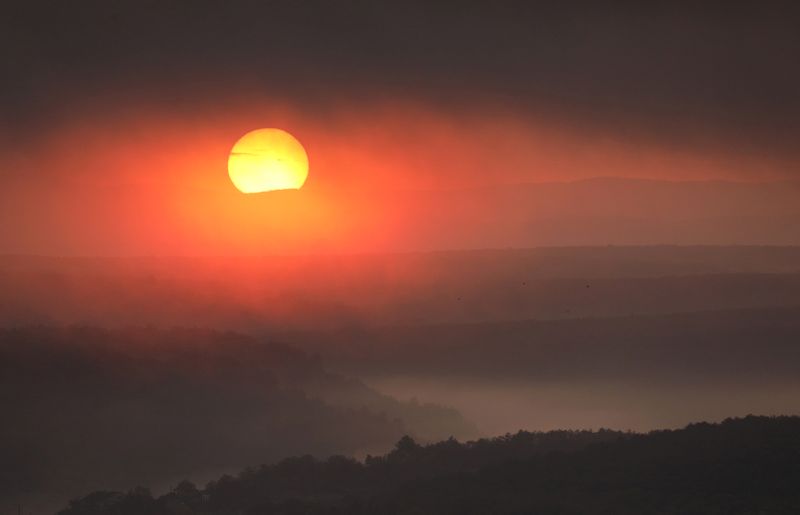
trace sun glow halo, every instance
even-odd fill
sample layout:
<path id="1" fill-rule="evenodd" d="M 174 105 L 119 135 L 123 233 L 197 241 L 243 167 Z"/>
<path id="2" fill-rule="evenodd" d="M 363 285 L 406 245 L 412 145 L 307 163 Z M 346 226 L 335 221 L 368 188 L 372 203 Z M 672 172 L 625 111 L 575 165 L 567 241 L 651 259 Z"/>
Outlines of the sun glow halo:
<path id="1" fill-rule="evenodd" d="M 302 145 L 294 136 L 283 130 L 274 128 L 266 128 L 252 131 L 240 138 L 232 148 L 228 162 L 229 175 L 235 187 L 244 193 L 253 193 L 277 190 L 298 189 L 302 187 L 308 175 L 308 157 Z"/>

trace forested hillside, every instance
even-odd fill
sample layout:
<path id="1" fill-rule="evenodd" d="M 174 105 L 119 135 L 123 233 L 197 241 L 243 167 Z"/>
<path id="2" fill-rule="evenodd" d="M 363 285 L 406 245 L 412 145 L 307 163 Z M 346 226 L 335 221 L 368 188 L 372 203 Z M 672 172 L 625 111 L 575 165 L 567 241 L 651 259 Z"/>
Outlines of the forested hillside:
<path id="1" fill-rule="evenodd" d="M 126 492 L 96 492 L 71 503 L 60 515 L 157 515 L 166 514 L 333 515 L 443 515 L 526 514 L 623 515 L 794 514 L 800 510 L 800 417 L 751 417 L 727 420 L 720 424 L 693 424 L 682 430 L 627 434 L 608 431 L 525 433 L 461 444 L 452 440 L 421 447 L 409 438 L 402 438 L 390 454 L 369 458 L 363 463 L 336 456 L 320 462 L 310 456 L 288 459 L 276 465 L 243 470 L 237 477 L 225 476 L 199 489 L 192 483 L 182 482 L 170 492 L 155 499 L 146 488 L 136 488 Z"/>
<path id="2" fill-rule="evenodd" d="M 32 327 L 0 330 L 0 403 L 3 407 L 3 422 L 0 426 L 0 507 L 33 499 L 46 506 L 48 498 L 60 504 L 88 489 L 120 488 L 134 481 L 163 489 L 179 478 L 206 480 L 256 461 L 269 463 L 298 453 L 360 455 L 388 450 L 404 433 L 428 441 L 455 435 L 475 437 L 475 429 L 454 410 L 438 406 L 398 401 L 366 387 L 360 381 L 327 372 L 321 363 L 299 351 L 239 334 L 195 329 L 121 329 Z"/>

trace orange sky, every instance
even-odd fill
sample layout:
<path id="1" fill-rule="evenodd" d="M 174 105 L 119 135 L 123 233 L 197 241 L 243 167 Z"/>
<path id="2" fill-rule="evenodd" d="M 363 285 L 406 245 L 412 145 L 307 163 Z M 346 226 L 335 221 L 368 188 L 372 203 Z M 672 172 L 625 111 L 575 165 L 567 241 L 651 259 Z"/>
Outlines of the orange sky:
<path id="1" fill-rule="evenodd" d="M 423 225 L 437 224 L 437 220 L 426 218 L 426 206 L 416 205 L 414 191 L 439 192 L 444 211 L 462 211 L 468 225 L 471 206 L 451 200 L 453 190 L 490 188 L 530 182 L 570 181 L 602 176 L 681 180 L 759 180 L 782 179 L 789 164 L 769 161 L 762 157 L 665 147 L 615 134 L 576 128 L 546 119 L 520 118 L 509 112 L 466 112 L 456 115 L 417 104 L 342 106 L 313 114 L 296 108 L 243 102 L 243 106 L 198 110 L 190 114 L 121 107 L 66 121 L 2 153 L 5 173 L 2 211 L 4 252 L 90 254 L 241 254 L 376 250 L 414 247 L 412 235 Z M 309 180 L 301 191 L 241 195 L 230 182 L 225 168 L 231 145 L 246 131 L 265 126 L 281 127 L 295 135 L 306 147 L 310 162 Z"/>

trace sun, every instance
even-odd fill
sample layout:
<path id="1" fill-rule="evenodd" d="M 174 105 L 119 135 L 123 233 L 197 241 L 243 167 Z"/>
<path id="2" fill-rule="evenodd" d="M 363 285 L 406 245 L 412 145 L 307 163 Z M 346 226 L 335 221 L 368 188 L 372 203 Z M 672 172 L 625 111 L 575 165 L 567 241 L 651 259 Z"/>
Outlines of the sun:
<path id="1" fill-rule="evenodd" d="M 308 173 L 308 157 L 303 146 L 294 136 L 283 130 L 275 128 L 264 128 L 248 132 L 237 141 L 231 150 L 228 162 L 228 170 L 231 181 L 242 193 L 255 193 L 276 190 L 299 189 L 305 183 Z"/>

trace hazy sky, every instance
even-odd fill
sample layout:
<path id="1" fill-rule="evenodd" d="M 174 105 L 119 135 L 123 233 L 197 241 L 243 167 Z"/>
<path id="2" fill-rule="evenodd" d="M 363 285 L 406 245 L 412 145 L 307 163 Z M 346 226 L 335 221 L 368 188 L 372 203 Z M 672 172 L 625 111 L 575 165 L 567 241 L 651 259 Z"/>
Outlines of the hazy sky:
<path id="1" fill-rule="evenodd" d="M 18 3 L 5 7 L 0 25 L 0 55 L 4 63 L 0 88 L 0 236 L 5 251 L 48 251 L 44 241 L 69 240 L 71 250 L 103 248 L 95 234 L 151 234 L 150 227 L 168 228 L 149 244 L 170 243 L 185 227 L 173 222 L 203 210 L 204 217 L 229 223 L 202 223 L 205 233 L 242 229 L 246 218 L 273 216 L 249 208 L 231 189 L 226 170 L 227 151 L 241 134 L 258 127 L 277 126 L 293 132 L 308 149 L 311 167 L 307 189 L 318 192 L 316 199 L 290 203 L 268 226 L 288 219 L 329 239 L 333 233 L 321 229 L 335 215 L 341 227 L 347 217 L 380 219 L 374 211 L 391 201 L 371 194 L 349 201 L 351 190 L 439 190 L 615 176 L 681 180 L 776 180 L 796 178 L 800 165 L 800 88 L 798 10 L 787 3 L 758 3 L 745 7 L 708 5 L 644 7 L 517 2 L 430 2 L 99 1 Z"/>
<path id="2" fill-rule="evenodd" d="M 722 144 L 732 140 L 755 151 L 791 151 L 798 136 L 800 71 L 796 65 L 800 43 L 797 10 L 788 3 L 757 2 L 748 6 L 707 4 L 617 7 L 543 2 L 302 2 L 128 1 L 20 2 L 4 9 L 2 43 L 6 74 L 1 85 L 5 124 L 48 124 L 54 116 L 75 116 L 99 104 L 136 101 L 192 110 L 196 105 L 226 104 L 248 94 L 295 103 L 308 113 L 332 104 L 359 105 L 365 100 L 413 100 L 455 111 L 503 108 L 531 117 L 562 118 L 580 126 L 593 126 L 637 137 L 667 138 L 681 144 Z"/>

